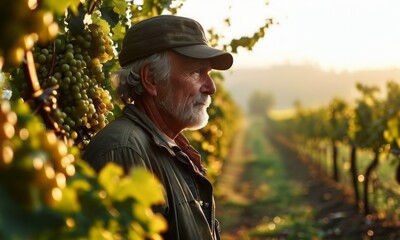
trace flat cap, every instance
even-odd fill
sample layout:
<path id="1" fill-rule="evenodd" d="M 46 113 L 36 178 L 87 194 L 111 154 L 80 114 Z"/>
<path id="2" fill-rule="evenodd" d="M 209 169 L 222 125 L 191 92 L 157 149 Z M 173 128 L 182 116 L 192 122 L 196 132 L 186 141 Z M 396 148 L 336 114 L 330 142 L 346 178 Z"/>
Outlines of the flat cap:
<path id="1" fill-rule="evenodd" d="M 169 15 L 159 15 L 161 16 L 152 17 L 137 23 L 128 30 L 123 41 L 122 49 L 119 55 L 119 61 L 121 66 L 125 66 L 141 58 L 166 50 L 172 50 L 185 56 L 200 59 L 210 59 L 212 64 L 212 69 L 223 70 L 227 70 L 233 65 L 233 58 L 230 53 L 210 47 L 204 33 L 202 26 L 196 21 L 192 19 L 184 17 Z"/>

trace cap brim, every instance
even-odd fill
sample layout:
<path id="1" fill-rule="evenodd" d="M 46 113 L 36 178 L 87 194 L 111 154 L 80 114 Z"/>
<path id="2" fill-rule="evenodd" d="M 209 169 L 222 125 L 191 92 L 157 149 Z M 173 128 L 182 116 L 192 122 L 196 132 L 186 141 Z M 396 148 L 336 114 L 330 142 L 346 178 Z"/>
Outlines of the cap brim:
<path id="1" fill-rule="evenodd" d="M 232 66 L 233 62 L 233 57 L 230 53 L 213 48 L 210 47 L 206 45 L 190 45 L 192 46 L 187 46 L 175 48 L 171 49 L 177 52 L 188 57 L 200 59 L 210 59 L 212 64 L 212 68 L 218 70 L 226 70 L 230 68 Z"/>

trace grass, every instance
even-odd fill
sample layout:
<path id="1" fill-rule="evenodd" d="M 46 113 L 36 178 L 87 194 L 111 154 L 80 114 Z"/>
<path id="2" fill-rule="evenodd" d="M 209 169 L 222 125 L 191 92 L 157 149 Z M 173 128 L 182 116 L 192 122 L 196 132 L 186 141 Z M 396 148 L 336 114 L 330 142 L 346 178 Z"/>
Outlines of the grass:
<path id="1" fill-rule="evenodd" d="M 223 211 L 219 214 L 221 223 L 223 227 L 225 226 L 230 234 L 223 236 L 224 240 L 238 239 L 242 240 L 253 239 L 279 239 L 279 237 L 284 237 L 284 239 L 319 239 L 318 225 L 313 219 L 313 209 L 305 204 L 303 197 L 303 186 L 296 182 L 291 181 L 278 154 L 266 139 L 262 122 L 254 122 L 249 128 L 245 140 L 246 144 L 245 146 L 248 151 L 242 176 L 237 176 L 237 182 L 234 186 L 237 194 L 240 194 L 245 201 L 230 201 L 229 195 L 223 201 Z"/>

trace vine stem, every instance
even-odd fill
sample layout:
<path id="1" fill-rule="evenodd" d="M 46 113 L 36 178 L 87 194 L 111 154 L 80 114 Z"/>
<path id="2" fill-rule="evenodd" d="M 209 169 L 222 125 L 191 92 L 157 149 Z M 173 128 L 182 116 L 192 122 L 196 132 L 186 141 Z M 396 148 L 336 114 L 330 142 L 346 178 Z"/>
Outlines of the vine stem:
<path id="1" fill-rule="evenodd" d="M 29 92 L 28 96 L 31 96 L 34 102 L 34 106 L 38 108 L 37 109 L 43 120 L 46 126 L 46 128 L 54 130 L 56 133 L 61 131 L 57 123 L 53 119 L 50 115 L 50 111 L 46 107 L 45 100 L 49 97 L 47 92 L 41 88 L 37 75 L 34 60 L 33 54 L 31 50 L 27 50 L 25 56 L 25 58 L 23 66 L 25 78 L 27 83 Z"/>
<path id="2" fill-rule="evenodd" d="M 93 0 L 95 1 L 91 1 L 88 6 L 87 14 L 91 15 L 96 8 L 97 6 L 98 8 L 99 1 L 97 0 Z"/>
<path id="3" fill-rule="evenodd" d="M 26 59 L 24 63 L 25 77 L 27 81 L 29 90 L 32 96 L 35 98 L 39 96 L 43 93 L 43 91 L 40 86 L 37 75 L 35 67 L 33 55 L 32 51 L 27 51 L 26 54 Z"/>

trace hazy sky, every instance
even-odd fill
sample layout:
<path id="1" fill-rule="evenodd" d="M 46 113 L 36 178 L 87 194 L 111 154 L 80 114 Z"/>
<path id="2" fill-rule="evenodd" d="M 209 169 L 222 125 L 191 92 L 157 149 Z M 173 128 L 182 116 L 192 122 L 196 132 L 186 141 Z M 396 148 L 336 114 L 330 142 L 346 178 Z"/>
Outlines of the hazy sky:
<path id="1" fill-rule="evenodd" d="M 235 68 L 242 68 L 251 66 L 264 67 L 276 64 L 287 63 L 310 63 L 317 64 L 325 69 L 344 70 L 356 70 L 370 68 L 400 67 L 400 0 L 270 0 L 268 6 L 264 0 L 186 0 L 183 8 L 179 15 L 187 16 L 197 19 L 207 29 L 213 26 L 229 37 L 236 36 L 249 35 L 253 33 L 270 17 L 280 23 L 270 28 L 264 40 L 258 43 L 252 52 L 242 51 L 235 57 Z M 226 28 L 223 19 L 231 17 L 231 27 Z"/>

